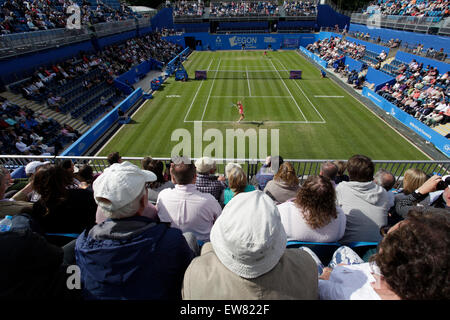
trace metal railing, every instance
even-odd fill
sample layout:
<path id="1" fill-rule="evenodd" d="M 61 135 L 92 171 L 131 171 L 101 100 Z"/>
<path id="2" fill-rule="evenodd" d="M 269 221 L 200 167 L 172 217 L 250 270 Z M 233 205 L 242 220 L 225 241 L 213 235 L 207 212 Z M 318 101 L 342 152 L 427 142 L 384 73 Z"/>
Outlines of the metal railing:
<path id="1" fill-rule="evenodd" d="M 432 32 L 439 33 L 440 26 L 443 25 L 442 21 L 439 21 L 439 17 L 419 17 L 409 16 L 389 15 L 373 14 L 351 13 L 351 23 L 363 24 L 369 26 L 380 28 L 380 27 L 415 32 L 426 33 L 430 33 L 431 29 L 437 29 Z"/>
<path id="2" fill-rule="evenodd" d="M 127 20 L 102 23 L 101 23 L 93 25 L 96 35 L 100 37 L 123 32 L 136 29 L 136 19 L 129 19 Z"/>
<path id="3" fill-rule="evenodd" d="M 30 32 L 18 33 L 0 36 L 0 57 L 7 57 L 19 54 L 41 50 L 57 46 L 67 45 L 68 44 L 85 41 L 90 39 L 89 31 L 87 27 L 83 27 L 80 29 L 69 29 L 63 28 Z"/>
<path id="4" fill-rule="evenodd" d="M 0 164 L 10 170 L 13 170 L 23 166 L 32 161 L 49 161 L 53 163 L 59 163 L 66 159 L 71 159 L 77 167 L 88 163 L 96 173 L 101 173 L 109 164 L 106 157 L 82 156 L 75 157 L 65 156 L 34 156 L 12 155 L 0 155 Z M 412 160 L 373 160 L 376 170 L 383 168 L 390 172 L 400 181 L 407 169 L 414 168 L 419 169 L 430 175 L 436 173 L 442 176 L 450 174 L 450 160 L 431 161 L 421 160 L 416 161 Z M 310 175 L 319 175 L 321 164 L 331 159 L 324 159 L 320 160 L 312 159 L 285 159 L 284 161 L 292 164 L 301 183 Z M 250 178 L 256 174 L 265 161 L 265 159 L 247 160 L 249 159 L 216 159 L 218 172 L 223 174 L 225 165 L 230 162 L 240 163 L 248 178 Z M 141 168 L 141 161 L 145 157 L 122 157 L 122 161 L 130 161 Z M 155 158 L 154 159 L 163 161 L 167 167 L 170 164 L 171 158 Z"/>
<path id="5" fill-rule="evenodd" d="M 90 39 L 93 32 L 98 37 L 134 30 L 138 27 L 141 28 L 149 27 L 151 24 L 149 16 L 144 18 L 136 19 L 135 18 L 121 21 L 108 22 L 96 24 L 90 27 L 84 25 L 79 29 L 72 29 L 62 28 L 47 30 L 19 33 L 4 35 L 0 35 L 0 58 L 6 58 L 26 53 L 79 42 L 85 41 Z"/>

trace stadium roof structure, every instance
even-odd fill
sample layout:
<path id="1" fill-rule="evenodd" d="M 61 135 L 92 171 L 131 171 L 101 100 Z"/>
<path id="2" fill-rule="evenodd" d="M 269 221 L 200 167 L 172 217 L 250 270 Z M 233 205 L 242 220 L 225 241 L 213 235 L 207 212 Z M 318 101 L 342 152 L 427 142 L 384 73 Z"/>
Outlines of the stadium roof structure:
<path id="1" fill-rule="evenodd" d="M 130 6 L 130 7 L 133 12 L 140 13 L 148 13 L 157 11 L 156 9 L 144 6 Z"/>

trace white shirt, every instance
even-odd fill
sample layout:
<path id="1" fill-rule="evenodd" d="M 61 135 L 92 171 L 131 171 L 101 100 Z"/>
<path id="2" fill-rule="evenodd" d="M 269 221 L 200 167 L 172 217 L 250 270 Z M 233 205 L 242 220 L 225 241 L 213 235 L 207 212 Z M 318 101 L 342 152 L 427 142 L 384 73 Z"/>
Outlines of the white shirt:
<path id="1" fill-rule="evenodd" d="M 29 150 L 31 148 L 29 147 L 24 143 L 20 141 L 15 143 L 16 147 L 20 152 L 24 152 Z"/>
<path id="2" fill-rule="evenodd" d="M 296 206 L 294 202 L 288 201 L 277 206 L 280 213 L 282 223 L 286 233 L 288 241 L 294 240 L 316 242 L 334 242 L 340 240 L 344 234 L 346 225 L 346 217 L 343 211 L 340 207 L 336 207 L 337 211 L 337 218 L 332 220 L 329 224 L 317 229 L 313 229 L 306 221 L 303 216 L 301 209 Z"/>
<path id="3" fill-rule="evenodd" d="M 334 268 L 330 275 L 329 280 L 323 280 L 319 279 L 319 300 L 381 300 L 380 296 L 379 296 L 370 284 L 376 282 L 376 280 L 372 274 L 370 268 L 369 263 L 363 263 L 361 264 L 338 266 Z"/>
<path id="4" fill-rule="evenodd" d="M 176 184 L 174 189 L 165 189 L 160 192 L 157 200 L 158 216 L 162 222 L 170 222 L 172 227 L 180 229 L 184 232 L 192 232 L 196 236 L 198 240 L 209 241 L 209 237 L 211 229 L 215 221 L 221 213 L 222 209 L 218 201 L 211 194 L 198 191 L 194 184 L 184 185 Z"/>

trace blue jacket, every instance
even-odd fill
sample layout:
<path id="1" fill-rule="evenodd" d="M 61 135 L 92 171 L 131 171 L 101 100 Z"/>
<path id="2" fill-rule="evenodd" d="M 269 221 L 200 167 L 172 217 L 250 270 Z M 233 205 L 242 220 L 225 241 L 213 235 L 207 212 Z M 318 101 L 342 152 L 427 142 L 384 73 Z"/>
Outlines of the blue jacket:
<path id="1" fill-rule="evenodd" d="M 147 217 L 135 216 L 130 218 L 113 220 L 109 219 L 100 224 L 93 227 L 88 233 L 87 229 L 77 238 L 75 250 L 77 264 L 81 270 L 81 278 L 84 295 L 86 299 L 159 299 L 181 299 L 181 289 L 184 273 L 194 256 L 184 237 L 179 229 L 171 228 L 167 224 L 155 222 Z"/>
<path id="2" fill-rule="evenodd" d="M 266 185 L 269 181 L 273 180 L 274 174 L 272 171 L 270 166 L 264 165 L 260 168 L 260 169 L 256 175 L 256 179 L 258 183 L 259 190 L 263 191 Z"/>

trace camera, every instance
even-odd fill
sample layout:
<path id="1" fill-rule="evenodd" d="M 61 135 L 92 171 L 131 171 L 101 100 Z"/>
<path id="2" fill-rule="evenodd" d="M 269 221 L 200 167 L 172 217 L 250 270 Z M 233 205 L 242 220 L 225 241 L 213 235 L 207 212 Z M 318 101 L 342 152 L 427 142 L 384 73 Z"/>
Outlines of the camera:
<path id="1" fill-rule="evenodd" d="M 440 180 L 436 187 L 436 190 L 445 190 L 450 184 L 450 175 L 446 175 L 448 176 L 444 176 L 441 181 Z"/>

